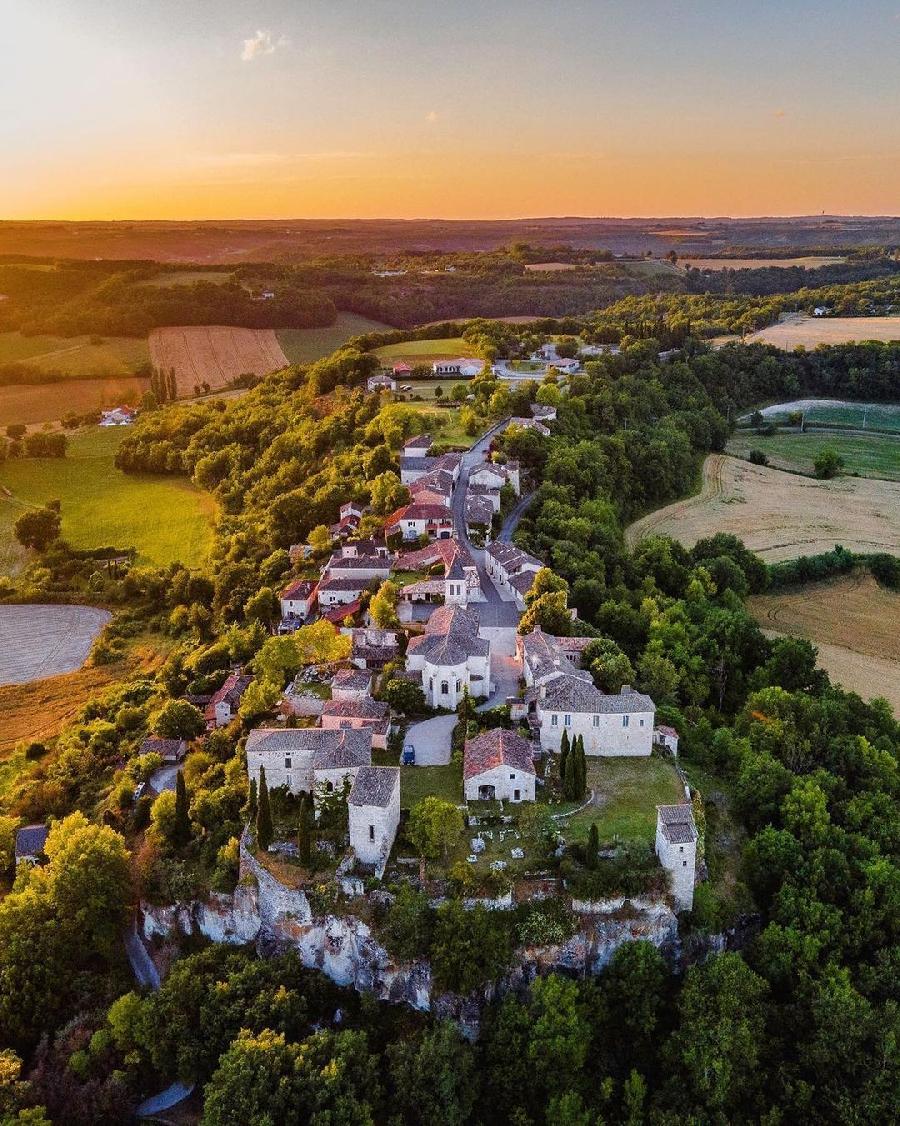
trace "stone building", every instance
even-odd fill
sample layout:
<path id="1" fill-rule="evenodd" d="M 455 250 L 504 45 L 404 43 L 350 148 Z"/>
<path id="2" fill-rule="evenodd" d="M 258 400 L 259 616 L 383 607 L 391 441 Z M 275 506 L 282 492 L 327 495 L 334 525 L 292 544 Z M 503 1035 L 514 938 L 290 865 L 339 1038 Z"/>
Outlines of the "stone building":
<path id="1" fill-rule="evenodd" d="M 378 875 L 382 874 L 395 839 L 400 819 L 400 771 L 398 767 L 364 766 L 357 773 L 348 799 L 350 843 L 358 860 L 364 864 L 373 865 Z"/>
<path id="2" fill-rule="evenodd" d="M 536 774 L 533 762 L 533 749 L 531 743 L 514 732 L 503 729 L 491 729 L 465 742 L 463 774 L 466 801 L 493 800 L 514 802 L 533 801 L 535 797 Z"/>
<path id="3" fill-rule="evenodd" d="M 693 816 L 692 806 L 688 803 L 657 806 L 657 822 L 655 844 L 656 852 L 662 866 L 668 872 L 670 886 L 677 911 L 688 911 L 692 909 L 695 877 L 696 853 L 698 834 Z"/>
<path id="4" fill-rule="evenodd" d="M 432 614 L 422 635 L 411 639 L 407 648 L 406 669 L 421 676 L 421 686 L 429 706 L 456 709 L 466 690 L 476 699 L 490 695 L 490 644 L 479 635 L 479 620 L 472 612 L 455 605 L 441 607 Z"/>
<path id="5" fill-rule="evenodd" d="M 584 752 L 590 756 L 650 756 L 652 749 L 655 705 L 649 697 L 624 684 L 618 694 L 607 694 L 596 688 L 589 677 L 562 672 L 539 683 L 526 696 L 532 721 L 538 729 L 541 748 L 550 751 L 559 751 L 563 730 L 568 732 L 570 742 L 580 735 L 584 737 Z"/>
<path id="6" fill-rule="evenodd" d="M 319 787 L 340 789 L 345 777 L 353 778 L 360 767 L 371 764 L 372 735 L 370 731 L 349 729 L 325 730 L 318 728 L 258 728 L 249 733 L 246 744 L 248 776 L 259 781 L 260 768 L 265 767 L 267 786 L 271 789 L 283 786 L 292 794 L 314 794 Z"/>

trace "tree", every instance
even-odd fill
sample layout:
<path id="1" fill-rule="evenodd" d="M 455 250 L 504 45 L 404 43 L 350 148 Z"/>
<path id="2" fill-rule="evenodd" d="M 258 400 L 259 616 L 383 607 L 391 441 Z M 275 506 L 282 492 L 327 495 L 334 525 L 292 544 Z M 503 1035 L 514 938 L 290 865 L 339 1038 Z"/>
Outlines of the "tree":
<path id="1" fill-rule="evenodd" d="M 419 714 L 425 710 L 425 697 L 421 688 L 410 681 L 393 678 L 388 680 L 387 684 L 381 689 L 381 698 L 388 703 L 396 711 L 405 715 Z"/>
<path id="2" fill-rule="evenodd" d="M 0 814 L 0 876 L 4 875 L 11 871 L 13 866 L 15 853 L 15 839 L 20 820 L 16 817 Z"/>
<path id="3" fill-rule="evenodd" d="M 585 852 L 585 864 L 587 868 L 592 870 L 597 867 L 599 850 L 599 833 L 597 827 L 596 822 L 592 822 L 590 826 Z"/>
<path id="4" fill-rule="evenodd" d="M 370 483 L 370 501 L 372 509 L 378 515 L 387 516 L 403 505 L 409 503 L 410 497 L 409 489 L 401 483 L 400 479 L 394 471 L 387 470 L 374 478 Z"/>
<path id="5" fill-rule="evenodd" d="M 310 532 L 308 536 L 308 542 L 315 552 L 324 552 L 330 549 L 332 542 L 332 537 L 327 525 L 323 524 L 318 524 Z"/>
<path id="6" fill-rule="evenodd" d="M 376 627 L 386 629 L 399 629 L 400 623 L 397 613 L 397 607 L 399 595 L 399 586 L 389 580 L 385 580 L 371 600 L 369 606 L 369 612 L 373 623 Z"/>
<path id="7" fill-rule="evenodd" d="M 271 845 L 274 833 L 270 805 L 269 794 L 265 776 L 265 768 L 261 766 L 259 774 L 258 807 L 256 822 L 257 846 L 264 851 Z"/>
<path id="8" fill-rule="evenodd" d="M 383 928 L 384 940 L 388 949 L 401 960 L 408 961 L 427 956 L 434 927 L 434 911 L 425 892 L 418 891 L 407 883 L 402 883 L 388 912 Z"/>
<path id="9" fill-rule="evenodd" d="M 564 726 L 561 738 L 560 745 L 559 768 L 559 774 L 560 784 L 563 790 L 564 796 L 566 792 L 567 762 L 570 752 L 570 743 L 568 731 Z"/>
<path id="10" fill-rule="evenodd" d="M 257 621 L 263 625 L 268 626 L 279 618 L 281 613 L 281 605 L 278 597 L 270 587 L 264 586 L 246 601 L 244 608 L 244 615 L 247 621 Z"/>
<path id="11" fill-rule="evenodd" d="M 444 903 L 437 909 L 434 934 L 430 954 L 435 981 L 440 988 L 466 994 L 490 981 L 495 980 L 508 966 L 512 951 L 512 934 L 510 924 L 504 912 L 489 910 L 479 904 L 467 911 L 459 900 L 452 899 Z"/>
<path id="12" fill-rule="evenodd" d="M 407 827 L 407 835 L 422 856 L 431 859 L 443 858 L 445 864 L 449 857 L 449 852 L 461 838 L 464 828 L 463 815 L 456 805 L 434 796 L 428 796 L 413 807 Z"/>
<path id="13" fill-rule="evenodd" d="M 578 1086 L 587 1057 L 590 1042 L 589 1027 L 580 1011 L 577 983 L 555 974 L 542 978 L 538 978 L 532 986 L 529 1006 L 532 1018 L 527 1057 L 531 1079 L 536 1086 L 539 1100 Z"/>
<path id="14" fill-rule="evenodd" d="M 47 506 L 43 508 L 27 511 L 18 517 L 14 525 L 14 533 L 18 542 L 25 547 L 32 548 L 40 552 L 46 551 L 50 544 L 60 537 L 61 519 L 59 512 Z"/>
<path id="15" fill-rule="evenodd" d="M 311 855 L 311 831 L 308 798 L 304 795 L 301 800 L 299 809 L 297 841 L 299 859 L 304 866 L 309 866 Z"/>
<path id="16" fill-rule="evenodd" d="M 462 1126 L 470 1120 L 477 1099 L 478 1079 L 473 1050 L 451 1021 L 442 1021 L 418 1038 L 402 1039 L 388 1046 L 387 1059 L 396 1095 L 397 1105 L 408 1123 L 440 1123 L 446 1126 Z"/>
<path id="17" fill-rule="evenodd" d="M 202 734 L 206 728 L 204 716 L 196 707 L 185 700 L 174 700 L 170 699 L 156 712 L 151 721 L 152 730 L 162 738 L 191 740 Z"/>
<path id="18" fill-rule="evenodd" d="M 191 826 L 189 814 L 189 803 L 184 778 L 183 771 L 179 770 L 176 777 L 175 803 L 173 832 L 174 842 L 177 847 L 183 847 L 191 840 Z"/>
<path id="19" fill-rule="evenodd" d="M 814 472 L 816 477 L 820 479 L 831 479 L 839 475 L 845 464 L 843 457 L 830 447 L 826 447 L 821 450 L 814 460 Z"/>
<path id="20" fill-rule="evenodd" d="M 565 774 L 563 782 L 563 794 L 567 801 L 576 801 L 578 797 L 578 781 L 579 773 L 577 741 L 575 746 L 571 749 L 566 757 Z"/>

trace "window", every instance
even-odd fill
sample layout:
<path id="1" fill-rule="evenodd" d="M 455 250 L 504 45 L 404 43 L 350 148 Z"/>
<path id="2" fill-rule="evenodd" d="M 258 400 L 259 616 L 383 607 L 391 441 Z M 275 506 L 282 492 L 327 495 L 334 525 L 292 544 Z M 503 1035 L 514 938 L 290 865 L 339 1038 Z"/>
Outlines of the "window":
<path id="1" fill-rule="evenodd" d="M 460 693 L 462 689 L 462 685 L 460 681 L 458 679 L 456 682 L 456 693 Z"/>
<path id="2" fill-rule="evenodd" d="M 521 800 L 520 790 L 516 789 L 514 792 L 514 798 L 513 800 L 517 802 Z"/>
<path id="3" fill-rule="evenodd" d="M 432 677 L 430 678 L 429 679 L 429 691 L 433 692 L 434 686 L 434 678 Z"/>
<path id="4" fill-rule="evenodd" d="M 600 716 L 595 714 L 592 718 L 593 718 L 593 727 L 599 727 Z"/>
<path id="5" fill-rule="evenodd" d="M 374 842 L 375 838 L 375 826 L 370 824 L 369 827 L 369 840 Z"/>
<path id="6" fill-rule="evenodd" d="M 639 721 L 639 724 L 642 728 L 644 725 L 644 720 L 642 717 Z"/>
<path id="7" fill-rule="evenodd" d="M 509 776 L 510 780 L 514 780 L 515 778 L 515 773 L 510 773 Z"/>
<path id="8" fill-rule="evenodd" d="M 629 725 L 630 715 L 623 715 L 622 720 L 622 724 L 623 728 L 627 728 Z"/>
<path id="9" fill-rule="evenodd" d="M 679 846 L 679 852 L 682 853 L 684 852 L 684 846 Z"/>
<path id="10" fill-rule="evenodd" d="M 292 761 L 291 756 L 287 755 L 285 757 L 285 769 L 291 769 L 292 765 Z"/>
<path id="11" fill-rule="evenodd" d="M 440 690 L 442 695 L 449 695 L 449 685 L 447 681 L 442 681 Z"/>
<path id="12" fill-rule="evenodd" d="M 566 727 L 571 727 L 571 715 L 567 713 L 564 717 L 564 723 Z"/>
<path id="13" fill-rule="evenodd" d="M 687 860 L 683 861 L 683 867 L 687 867 Z"/>
<path id="14" fill-rule="evenodd" d="M 555 713 L 551 715 L 551 726 L 556 727 L 558 724 L 558 715 Z"/>

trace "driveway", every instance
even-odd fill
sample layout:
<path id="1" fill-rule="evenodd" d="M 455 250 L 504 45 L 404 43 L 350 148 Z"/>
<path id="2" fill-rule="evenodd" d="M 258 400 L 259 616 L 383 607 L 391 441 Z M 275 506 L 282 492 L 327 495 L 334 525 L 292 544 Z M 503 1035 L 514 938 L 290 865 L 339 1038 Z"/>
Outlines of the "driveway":
<path id="1" fill-rule="evenodd" d="M 481 711 L 506 703 L 507 697 L 519 695 L 519 679 L 522 673 L 521 663 L 516 656 L 516 626 L 501 626 L 499 627 L 483 627 L 480 631 L 481 636 L 489 639 L 491 650 L 491 677 L 495 687 L 491 696 L 475 709 Z"/>
<path id="2" fill-rule="evenodd" d="M 178 765 L 167 765 L 159 768 L 150 776 L 149 782 L 154 791 L 159 794 L 166 790 L 175 791 L 177 783 L 177 775 L 181 767 Z"/>
<path id="3" fill-rule="evenodd" d="M 416 753 L 416 766 L 448 765 L 451 758 L 451 737 L 458 717 L 454 714 L 438 716 L 412 725 L 407 729 L 403 746 L 412 745 Z"/>

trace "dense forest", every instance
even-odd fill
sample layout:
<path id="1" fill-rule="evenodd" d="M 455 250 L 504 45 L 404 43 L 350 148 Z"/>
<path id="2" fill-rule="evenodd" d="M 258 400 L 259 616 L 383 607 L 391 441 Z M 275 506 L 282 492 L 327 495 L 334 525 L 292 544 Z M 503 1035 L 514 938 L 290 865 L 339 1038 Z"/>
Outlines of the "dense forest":
<path id="1" fill-rule="evenodd" d="M 397 457 L 404 437 L 424 428 L 414 404 L 382 404 L 360 390 L 377 361 L 351 347 L 311 366 L 275 374 L 237 400 L 148 411 L 121 444 L 118 464 L 127 471 L 187 473 L 217 497 L 221 510 L 213 556 L 204 573 L 134 567 L 122 577 L 100 574 L 57 540 L 19 584 L 18 598 L 67 598 L 85 590 L 122 610 L 103 643 L 114 648 L 130 630 L 158 628 L 174 643 L 163 668 L 91 703 L 11 793 L 9 808 L 28 817 L 66 817 L 48 844 L 49 864 L 23 879 L 0 904 L 0 1023 L 6 1080 L 0 1109 L 11 1121 L 60 1122 L 118 1123 L 136 1098 L 180 1077 L 204 1087 L 204 1123 L 508 1123 L 512 1126 L 598 1126 L 602 1123 L 887 1123 L 900 1112 L 899 727 L 887 708 L 832 687 L 807 642 L 764 637 L 743 602 L 770 581 L 766 566 L 730 536 L 715 536 L 688 549 L 654 536 L 629 553 L 622 534 L 628 519 L 689 491 L 704 453 L 722 448 L 736 412 L 766 398 L 796 393 L 900 395 L 896 346 L 865 345 L 792 356 L 767 347 L 733 345 L 715 352 L 693 339 L 665 363 L 649 338 L 588 363 L 563 396 L 552 382 L 510 390 L 487 374 L 470 383 L 475 427 L 539 401 L 559 410 L 551 438 L 510 427 L 498 444 L 502 455 L 519 458 L 539 492 L 517 538 L 552 568 L 527 605 L 528 623 L 595 636 L 589 667 L 598 685 L 628 681 L 649 692 L 682 734 L 683 760 L 703 778 L 708 883 L 700 885 L 686 933 L 704 936 L 752 919 L 744 947 L 676 972 L 647 942 L 627 945 L 595 981 L 552 976 L 489 1002 L 478 1042 L 465 1043 L 454 1026 L 347 994 L 285 957 L 259 959 L 253 951 L 202 950 L 175 963 L 162 990 L 144 998 L 129 991 L 116 938 L 136 881 L 140 891 L 164 902 L 234 885 L 237 835 L 248 801 L 241 743 L 252 713 L 189 756 L 184 795 L 158 807 L 132 797 L 143 768 L 135 749 L 144 733 L 193 734 L 200 715 L 180 697 L 218 685 L 236 660 L 262 674 L 272 654 L 263 625 L 273 592 L 291 571 L 287 552 L 352 498 L 390 512 L 399 488 Z M 400 956 L 427 953 L 449 988 L 481 990 L 510 964 L 528 918 L 462 909 L 455 894 L 436 910 L 424 896 L 401 894 L 373 925 Z"/>

